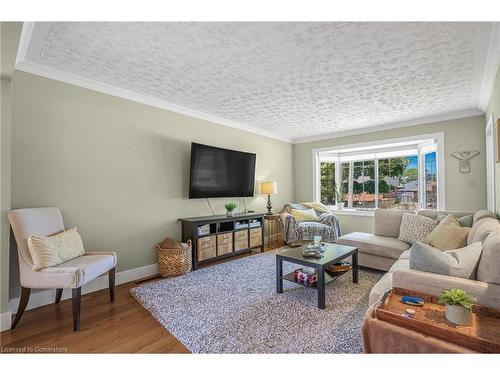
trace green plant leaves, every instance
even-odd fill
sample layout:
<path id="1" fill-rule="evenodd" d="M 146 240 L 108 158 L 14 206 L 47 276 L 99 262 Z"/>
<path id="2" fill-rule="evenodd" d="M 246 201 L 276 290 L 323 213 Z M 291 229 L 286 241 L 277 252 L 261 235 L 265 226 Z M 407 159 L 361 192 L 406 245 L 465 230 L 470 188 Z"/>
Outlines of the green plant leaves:
<path id="1" fill-rule="evenodd" d="M 452 289 L 443 291 L 439 297 L 438 302 L 442 304 L 455 305 L 460 305 L 470 310 L 475 299 L 469 295 L 464 291 L 460 289 Z"/>

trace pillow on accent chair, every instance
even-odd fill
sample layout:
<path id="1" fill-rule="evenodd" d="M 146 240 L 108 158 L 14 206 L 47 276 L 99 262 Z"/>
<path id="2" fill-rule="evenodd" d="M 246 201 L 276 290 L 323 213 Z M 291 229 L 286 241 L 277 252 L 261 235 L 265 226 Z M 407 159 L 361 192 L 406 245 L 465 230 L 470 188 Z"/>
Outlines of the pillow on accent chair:
<path id="1" fill-rule="evenodd" d="M 423 242 L 443 251 L 461 248 L 467 245 L 467 238 L 471 228 L 461 226 L 458 219 L 454 215 L 450 213 L 437 225 L 433 231 L 426 236 Z"/>
<path id="2" fill-rule="evenodd" d="M 30 235 L 28 239 L 28 248 L 33 261 L 33 270 L 39 270 L 48 267 L 55 266 L 85 254 L 82 240 L 75 227 L 71 229 L 46 237 L 37 235 Z"/>
<path id="3" fill-rule="evenodd" d="M 425 216 L 407 213 L 403 213 L 399 234 L 398 240 L 405 241 L 403 242 L 411 243 L 415 241 L 421 241 L 438 225 L 439 221 Z"/>
<path id="4" fill-rule="evenodd" d="M 410 251 L 410 258 L 409 265 L 410 269 L 444 275 L 469 279 L 474 279 L 476 270 L 482 251 L 482 246 L 481 242 L 474 243 L 460 249 L 446 251 L 442 251 L 422 242 L 417 241 L 413 245 Z"/>
<path id="5" fill-rule="evenodd" d="M 319 221 L 318 217 L 314 209 L 310 208 L 312 209 L 304 210 L 292 209 L 292 214 L 298 223 L 299 222 L 315 222 Z"/>

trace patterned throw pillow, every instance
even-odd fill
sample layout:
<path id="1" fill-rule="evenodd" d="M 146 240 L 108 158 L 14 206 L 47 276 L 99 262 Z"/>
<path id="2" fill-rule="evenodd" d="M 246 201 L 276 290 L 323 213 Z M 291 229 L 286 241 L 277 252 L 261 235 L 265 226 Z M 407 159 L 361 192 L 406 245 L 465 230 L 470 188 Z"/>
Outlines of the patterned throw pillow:
<path id="1" fill-rule="evenodd" d="M 317 215 L 314 209 L 302 210 L 292 209 L 292 214 L 298 223 L 299 222 L 316 222 L 319 220 Z"/>
<path id="2" fill-rule="evenodd" d="M 458 219 L 453 214 L 449 214 L 442 220 L 440 222 L 430 234 L 426 236 L 423 242 L 443 251 L 456 249 L 464 247 L 467 245 L 467 238 L 471 228 L 461 226 Z"/>
<path id="3" fill-rule="evenodd" d="M 409 213 L 404 213 L 402 219 L 400 227 L 400 233 L 398 239 L 399 240 L 411 243 L 415 241 L 421 241 L 439 224 L 438 220 L 432 219 L 428 217 L 422 215 L 418 215 Z"/>
<path id="4" fill-rule="evenodd" d="M 33 260 L 33 270 L 38 270 L 60 264 L 85 254 L 82 240 L 75 227 L 48 237 L 35 235 L 31 235 L 28 239 L 28 248 Z"/>

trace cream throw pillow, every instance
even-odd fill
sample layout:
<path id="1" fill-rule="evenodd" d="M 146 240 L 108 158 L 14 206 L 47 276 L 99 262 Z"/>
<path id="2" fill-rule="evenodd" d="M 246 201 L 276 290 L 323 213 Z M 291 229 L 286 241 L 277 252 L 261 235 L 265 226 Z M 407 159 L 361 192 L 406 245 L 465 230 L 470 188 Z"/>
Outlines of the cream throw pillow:
<path id="1" fill-rule="evenodd" d="M 302 205 L 313 209 L 318 212 L 323 213 L 328 213 L 330 212 L 328 208 L 323 204 L 319 202 L 305 202 L 307 203 L 302 203 Z"/>
<path id="2" fill-rule="evenodd" d="M 33 270 L 38 270 L 60 264 L 85 254 L 82 240 L 75 227 L 48 237 L 36 235 L 29 236 L 28 241 L 28 248 L 33 260 Z"/>
<path id="3" fill-rule="evenodd" d="M 314 209 L 303 210 L 293 209 L 291 210 L 292 214 L 296 220 L 296 221 L 301 222 L 316 222 L 319 220 L 317 215 Z"/>
<path id="4" fill-rule="evenodd" d="M 461 226 L 458 219 L 452 214 L 448 214 L 436 227 L 431 233 L 426 236 L 423 242 L 443 251 L 456 249 L 464 247 L 467 245 L 467 238 L 471 228 Z"/>

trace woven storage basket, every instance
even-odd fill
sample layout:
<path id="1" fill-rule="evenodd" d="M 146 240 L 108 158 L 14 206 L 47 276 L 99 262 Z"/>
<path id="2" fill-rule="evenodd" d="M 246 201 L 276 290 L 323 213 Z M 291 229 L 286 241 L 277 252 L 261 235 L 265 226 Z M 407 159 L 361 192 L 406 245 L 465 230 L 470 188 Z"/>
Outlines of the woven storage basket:
<path id="1" fill-rule="evenodd" d="M 192 243 L 190 239 L 185 243 L 180 243 L 169 238 L 166 239 L 155 246 L 158 251 L 158 262 L 160 275 L 163 277 L 170 277 L 183 275 L 191 271 L 192 267 Z"/>

